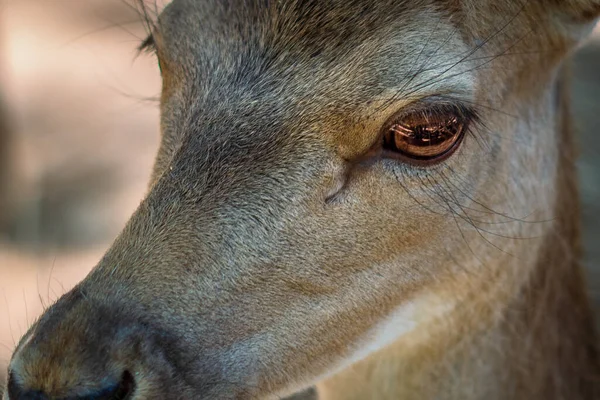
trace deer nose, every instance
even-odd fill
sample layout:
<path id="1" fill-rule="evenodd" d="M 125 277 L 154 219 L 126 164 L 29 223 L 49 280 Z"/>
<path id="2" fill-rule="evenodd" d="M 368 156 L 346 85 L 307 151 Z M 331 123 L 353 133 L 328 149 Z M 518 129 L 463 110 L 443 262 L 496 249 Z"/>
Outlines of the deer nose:
<path id="1" fill-rule="evenodd" d="M 132 374 L 128 371 L 124 371 L 120 381 L 104 388 L 93 391 L 87 391 L 83 393 L 62 398 L 66 400 L 128 400 L 132 398 L 135 390 L 135 381 Z M 7 389 L 8 400 L 50 400 L 52 397 L 43 391 L 27 389 L 20 384 L 14 373 L 10 373 Z"/>

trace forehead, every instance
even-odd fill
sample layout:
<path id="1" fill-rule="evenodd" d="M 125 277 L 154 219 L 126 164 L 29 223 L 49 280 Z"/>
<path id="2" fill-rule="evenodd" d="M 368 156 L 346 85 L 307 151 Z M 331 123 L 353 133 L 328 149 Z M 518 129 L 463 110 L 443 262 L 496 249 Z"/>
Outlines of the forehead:
<path id="1" fill-rule="evenodd" d="M 234 91 L 253 91 L 263 94 L 277 87 L 279 102 L 292 92 L 295 99 L 307 96 L 316 101 L 324 96 L 351 103 L 371 101 L 401 86 L 409 80 L 415 84 L 437 76 L 469 49 L 461 32 L 451 21 L 455 18 L 451 2 L 428 0 L 361 0 L 298 1 L 239 0 L 174 0 L 159 18 L 160 54 L 180 81 L 193 80 L 193 85 L 201 85 L 204 92 L 221 88 L 230 95 Z M 425 95 L 437 91 L 469 91 L 468 76 L 454 73 L 454 79 L 442 79 L 414 92 Z M 466 60 L 453 68 L 455 72 L 462 70 L 468 75 L 468 64 Z"/>
<path id="2" fill-rule="evenodd" d="M 456 13 L 456 7 L 448 6 L 445 1 L 435 0 L 331 0 L 327 1 L 307 0 L 174 0 L 166 8 L 160 17 L 163 27 L 176 32 L 190 28 L 199 33 L 204 33 L 205 38 L 216 38 L 225 34 L 224 40 L 258 40 L 262 42 L 280 39 L 291 40 L 295 43 L 310 47 L 324 45 L 330 48 L 340 45 L 344 46 L 371 35 L 381 28 L 392 27 L 402 33 L 418 28 L 420 24 L 430 19 L 439 19 L 441 14 L 450 15 Z"/>

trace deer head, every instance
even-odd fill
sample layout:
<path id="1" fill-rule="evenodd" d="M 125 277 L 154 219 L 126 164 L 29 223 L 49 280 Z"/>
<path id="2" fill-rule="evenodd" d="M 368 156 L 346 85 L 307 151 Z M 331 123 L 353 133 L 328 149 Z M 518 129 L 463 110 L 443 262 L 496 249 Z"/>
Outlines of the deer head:
<path id="1" fill-rule="evenodd" d="M 418 350 L 420 359 L 450 351 L 462 337 L 496 324 L 504 304 L 517 295 L 534 272 L 549 234 L 555 230 L 556 211 L 561 201 L 560 171 L 561 137 L 556 116 L 556 82 L 562 61 L 590 29 L 600 10 L 598 0 L 518 0 L 250 1 L 174 0 L 161 14 L 146 46 L 155 49 L 162 71 L 162 140 L 148 194 L 110 249 L 89 276 L 44 313 L 22 338 L 10 363 L 6 399 L 184 399 L 273 398 L 283 396 L 333 376 L 393 345 L 399 359 Z"/>

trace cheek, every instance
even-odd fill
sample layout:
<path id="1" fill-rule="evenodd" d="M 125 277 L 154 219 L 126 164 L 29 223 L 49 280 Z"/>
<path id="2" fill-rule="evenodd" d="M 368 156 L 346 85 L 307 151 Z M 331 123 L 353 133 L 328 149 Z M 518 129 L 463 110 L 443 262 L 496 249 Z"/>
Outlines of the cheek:
<path id="1" fill-rule="evenodd" d="M 428 170 L 419 170 L 390 160 L 355 171 L 336 204 L 332 204 L 330 209 L 325 211 L 329 220 L 323 226 L 335 229 L 336 243 L 346 243 L 349 257 L 359 257 L 372 264 L 397 261 L 401 264 L 406 256 L 423 257 L 429 258 L 432 252 L 445 249 L 447 243 L 454 240 L 455 228 L 455 214 L 459 212 L 459 205 L 465 203 L 469 183 L 464 178 L 458 179 L 451 176 L 449 168 L 440 168 Z"/>
<path id="2" fill-rule="evenodd" d="M 467 138 L 455 155 L 434 168 L 421 169 L 390 160 L 355 169 L 343 190 L 336 197 L 336 201 L 326 205 L 318 214 L 317 230 L 309 232 L 305 247 L 311 248 L 310 255 L 312 263 L 333 276 L 372 272 L 395 281 L 401 291 L 405 284 L 423 283 L 449 275 L 458 268 L 480 265 L 481 256 L 494 250 L 494 243 L 505 244 L 485 231 L 501 232 L 505 225 L 496 226 L 499 216 L 491 209 L 498 204 L 489 201 L 494 191 L 494 174 L 502 174 L 501 154 L 484 153 L 494 151 L 495 145 L 491 140 L 485 151 L 474 138 Z M 310 238 L 318 238 L 317 243 Z"/>

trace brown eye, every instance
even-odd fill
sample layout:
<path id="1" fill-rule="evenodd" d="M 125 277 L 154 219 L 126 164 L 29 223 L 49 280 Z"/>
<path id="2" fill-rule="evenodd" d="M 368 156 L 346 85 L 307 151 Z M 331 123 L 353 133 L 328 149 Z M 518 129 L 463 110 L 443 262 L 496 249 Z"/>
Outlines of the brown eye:
<path id="1" fill-rule="evenodd" d="M 383 147 L 386 152 L 402 156 L 411 160 L 426 162 L 432 162 L 439 161 L 452 153 L 460 144 L 470 120 L 469 113 L 454 107 L 443 107 L 443 108 L 405 114 L 395 118 L 387 124 L 383 135 Z"/>

